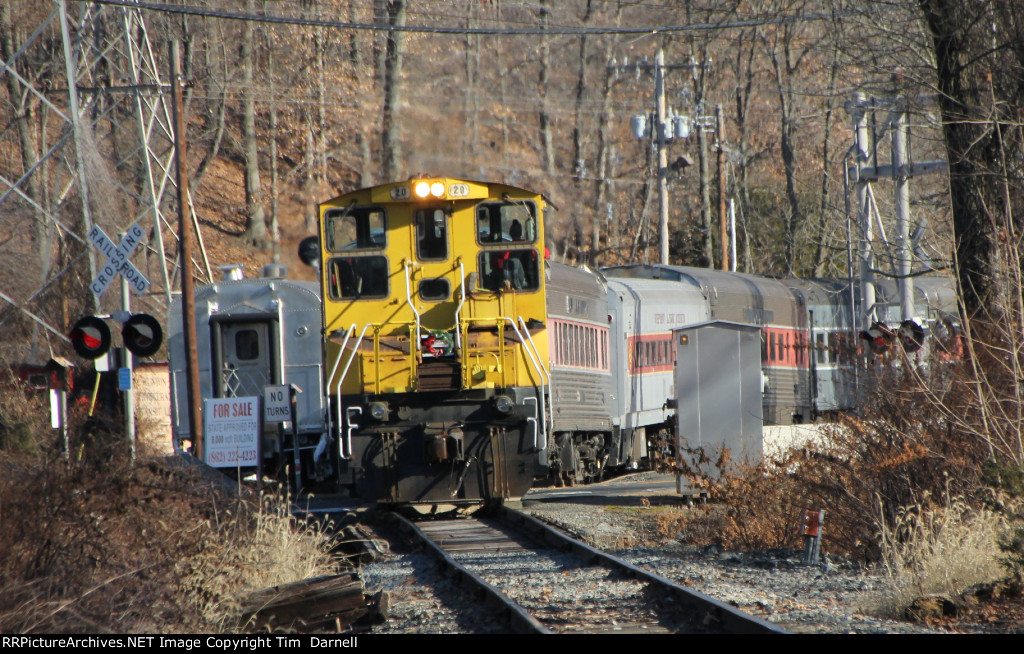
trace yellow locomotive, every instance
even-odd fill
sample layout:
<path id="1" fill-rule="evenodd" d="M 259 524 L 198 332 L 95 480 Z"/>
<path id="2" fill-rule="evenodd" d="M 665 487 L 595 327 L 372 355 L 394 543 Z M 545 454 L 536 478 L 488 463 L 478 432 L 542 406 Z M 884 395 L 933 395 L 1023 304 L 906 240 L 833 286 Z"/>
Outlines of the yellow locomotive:
<path id="1" fill-rule="evenodd" d="M 346 193 L 320 205 L 320 271 L 323 294 L 326 387 L 331 398 L 329 424 L 338 452 L 340 483 L 366 500 L 438 507 L 521 497 L 547 466 L 549 384 L 545 294 L 544 197 L 512 186 L 444 178 L 418 178 Z"/>

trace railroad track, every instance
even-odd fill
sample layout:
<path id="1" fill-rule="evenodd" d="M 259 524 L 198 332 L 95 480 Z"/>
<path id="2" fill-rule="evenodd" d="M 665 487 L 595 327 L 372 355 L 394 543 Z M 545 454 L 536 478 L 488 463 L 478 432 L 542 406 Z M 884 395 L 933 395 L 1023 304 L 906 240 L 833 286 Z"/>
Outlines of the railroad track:
<path id="1" fill-rule="evenodd" d="M 420 540 L 463 583 L 490 603 L 512 631 L 532 633 L 787 633 L 781 628 L 589 546 L 526 514 L 504 507 L 493 517 L 412 522 L 398 515 L 404 530 Z"/>

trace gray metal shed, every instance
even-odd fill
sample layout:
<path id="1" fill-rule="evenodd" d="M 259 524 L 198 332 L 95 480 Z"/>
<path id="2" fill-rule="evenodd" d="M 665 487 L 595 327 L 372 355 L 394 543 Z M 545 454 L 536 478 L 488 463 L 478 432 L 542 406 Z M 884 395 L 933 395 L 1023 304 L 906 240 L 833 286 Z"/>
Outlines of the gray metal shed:
<path id="1" fill-rule="evenodd" d="M 713 463 L 724 448 L 728 448 L 732 462 L 755 462 L 760 459 L 763 449 L 762 375 L 761 370 L 761 330 L 759 326 L 722 321 L 712 321 L 673 330 L 676 355 L 675 370 L 677 409 L 677 450 L 691 468 L 698 461 L 686 451 L 701 448 Z M 713 476 L 716 472 L 705 465 L 702 469 Z"/>

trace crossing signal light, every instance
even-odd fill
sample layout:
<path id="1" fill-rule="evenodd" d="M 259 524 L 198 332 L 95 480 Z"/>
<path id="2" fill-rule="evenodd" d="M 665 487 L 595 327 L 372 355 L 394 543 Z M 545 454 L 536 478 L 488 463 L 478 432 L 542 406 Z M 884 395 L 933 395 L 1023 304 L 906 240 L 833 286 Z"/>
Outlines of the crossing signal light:
<path id="1" fill-rule="evenodd" d="M 73 347 L 78 355 L 88 359 L 97 359 L 103 356 L 108 352 L 111 342 L 111 336 L 109 328 L 103 320 L 95 316 L 85 316 L 77 321 L 69 334 Z"/>
<path id="2" fill-rule="evenodd" d="M 132 354 L 142 357 L 149 357 L 156 353 L 162 344 L 163 334 L 159 322 L 153 316 L 141 313 L 130 316 L 123 322 L 122 335 L 124 345 Z M 95 316 L 85 316 L 76 322 L 69 335 L 76 353 L 84 358 L 95 359 L 102 357 L 109 351 L 111 344 L 111 332 L 103 318 Z M 119 322 L 129 312 L 122 312 L 113 316 Z"/>
<path id="3" fill-rule="evenodd" d="M 124 324 L 122 331 L 123 342 L 126 348 L 136 356 L 147 357 L 157 353 L 162 343 L 162 330 L 157 319 L 150 315 L 141 313 L 132 315 Z"/>
<path id="4" fill-rule="evenodd" d="M 959 348 L 959 343 L 960 329 L 958 323 L 953 319 L 949 317 L 942 317 L 933 324 L 932 328 L 932 332 L 935 341 L 941 351 L 949 354 L 953 354 L 957 352 Z"/>
<path id="5" fill-rule="evenodd" d="M 898 337 L 905 351 L 909 353 L 914 353 L 921 349 L 925 336 L 924 328 L 911 318 L 902 322 L 898 330 Z"/>
<path id="6" fill-rule="evenodd" d="M 890 348 L 894 339 L 894 333 L 886 326 L 884 322 L 873 322 L 869 329 L 861 332 L 861 338 L 867 341 L 869 348 L 874 354 L 879 355 L 885 354 Z"/>

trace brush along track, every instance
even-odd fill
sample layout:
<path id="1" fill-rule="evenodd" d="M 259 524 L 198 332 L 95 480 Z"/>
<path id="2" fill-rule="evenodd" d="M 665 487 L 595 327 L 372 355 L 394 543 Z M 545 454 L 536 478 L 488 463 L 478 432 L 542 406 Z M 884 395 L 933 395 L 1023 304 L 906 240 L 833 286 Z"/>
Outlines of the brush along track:
<path id="1" fill-rule="evenodd" d="M 512 630 L 533 633 L 786 633 L 780 628 L 595 549 L 526 514 L 505 507 L 494 517 L 411 522 L 400 518 L 408 531 L 416 535 L 461 581 L 478 592 L 500 612 Z"/>

